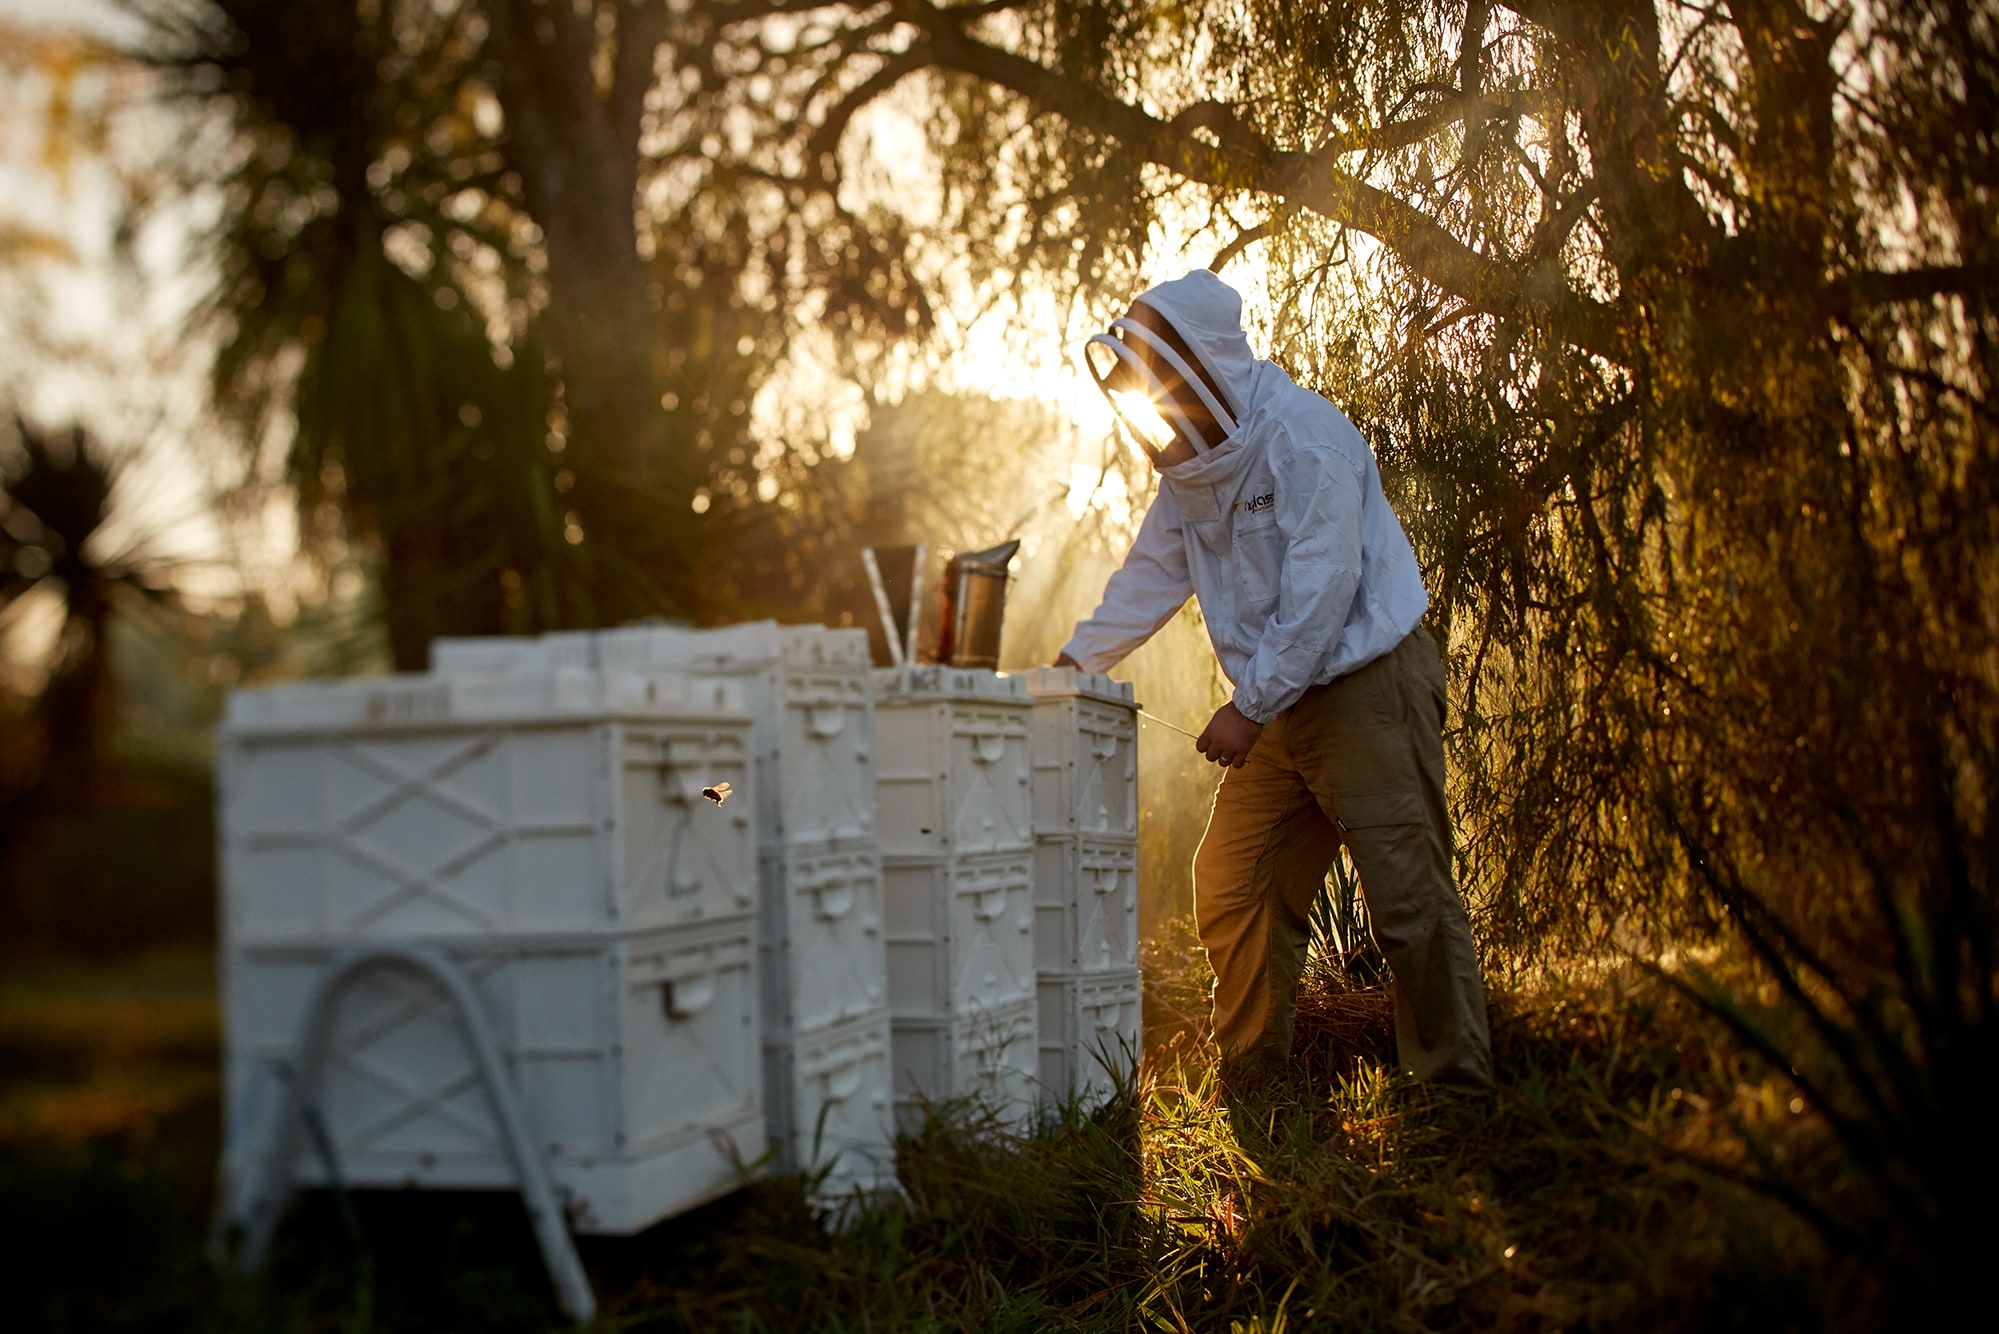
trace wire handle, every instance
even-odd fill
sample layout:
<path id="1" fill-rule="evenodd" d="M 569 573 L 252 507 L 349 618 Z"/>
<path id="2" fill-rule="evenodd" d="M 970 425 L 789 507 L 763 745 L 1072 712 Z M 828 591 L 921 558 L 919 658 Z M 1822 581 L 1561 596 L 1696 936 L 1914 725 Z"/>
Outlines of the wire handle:
<path id="1" fill-rule="evenodd" d="M 1139 716 L 1159 725 L 1164 726 L 1190 739 L 1198 741 L 1199 736 L 1141 708 L 1136 710 Z"/>

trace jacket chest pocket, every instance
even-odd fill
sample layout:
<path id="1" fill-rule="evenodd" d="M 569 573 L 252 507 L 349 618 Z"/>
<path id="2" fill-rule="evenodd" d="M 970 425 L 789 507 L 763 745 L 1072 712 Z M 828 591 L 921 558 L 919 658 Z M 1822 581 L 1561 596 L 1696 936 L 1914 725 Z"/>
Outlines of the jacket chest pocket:
<path id="1" fill-rule="evenodd" d="M 1284 541 L 1273 512 L 1240 519 L 1234 527 L 1232 538 L 1232 561 L 1239 592 L 1245 607 L 1266 604 L 1277 600 L 1284 552 Z"/>

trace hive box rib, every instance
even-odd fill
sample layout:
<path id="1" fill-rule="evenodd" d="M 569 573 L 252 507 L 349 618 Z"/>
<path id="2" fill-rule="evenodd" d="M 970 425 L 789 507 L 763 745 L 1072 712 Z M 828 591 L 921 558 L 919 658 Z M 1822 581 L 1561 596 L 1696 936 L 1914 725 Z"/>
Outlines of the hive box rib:
<path id="1" fill-rule="evenodd" d="M 1069 668 L 1036 668 L 1016 675 L 1032 700 L 1033 762 L 1033 831 L 1037 838 L 1076 836 L 1101 839 L 1136 839 L 1138 811 L 1136 797 L 1136 705 L 1130 684 Z"/>
<path id="2" fill-rule="evenodd" d="M 764 1044 L 764 1091 L 774 1142 L 787 1169 L 815 1174 L 815 1195 L 824 1203 L 843 1203 L 856 1192 L 869 1199 L 893 1187 L 893 1145 L 886 1131 L 893 1126 L 891 1028 L 885 1008 L 811 1031 L 798 1031 Z"/>
<path id="3" fill-rule="evenodd" d="M 1036 1063 L 1030 705 L 1022 684 L 984 669 L 920 666 L 877 670 L 874 676 L 879 760 L 877 787 L 888 938 L 889 997 L 893 1018 L 897 1111 L 905 1128 L 917 1123 L 924 1105 L 970 1098 L 1004 1120 L 1017 1121 L 1031 1114 Z"/>
<path id="4" fill-rule="evenodd" d="M 878 760 L 876 780 L 880 849 L 886 857 L 946 857 L 1027 849 L 1033 842 L 1029 757 L 1029 703 L 1020 683 L 986 670 L 930 666 L 878 669 L 874 674 Z"/>
<path id="5" fill-rule="evenodd" d="M 1044 1106 L 1075 1098 L 1086 1107 L 1100 1104 L 1120 1082 L 1129 1082 L 1143 1053 L 1141 1018 L 1142 985 L 1138 968 L 1081 972 L 1041 972 L 1038 984 L 1037 1045 L 1037 1081 Z"/>
<path id="6" fill-rule="evenodd" d="M 1037 1048 L 1037 1000 L 1031 997 L 1012 1004 L 990 1008 L 976 1007 L 960 1015 L 925 1018 L 898 1016 L 892 1023 L 897 1126 L 906 1134 L 920 1130 L 927 1109 L 955 1102 L 969 1102 L 976 1113 L 995 1117 L 1003 1124 L 1016 1124 L 1031 1114 L 1036 1104 Z"/>
<path id="7" fill-rule="evenodd" d="M 886 858 L 883 874 L 888 944 L 888 988 L 891 1010 L 899 1018 L 935 1020 L 1006 1007 L 1033 997 L 1036 981 L 1033 953 L 1034 914 L 1031 852 L 1024 851 L 973 854 L 955 858 Z"/>
<path id="8" fill-rule="evenodd" d="M 1136 704 L 1130 684 L 1069 668 L 1037 668 L 1017 675 L 1032 700 L 1035 935 L 1037 971 L 1038 1080 L 1044 1106 L 1076 1098 L 1087 1104 L 1098 1102 L 1133 1071 L 1142 1049 L 1138 968 Z"/>
<path id="9" fill-rule="evenodd" d="M 1109 971 L 1138 967 L 1137 852 L 1135 839 L 1088 839 L 1060 836 L 1038 840 L 1034 853 L 1034 896 L 1036 965 L 1039 972 Z"/>

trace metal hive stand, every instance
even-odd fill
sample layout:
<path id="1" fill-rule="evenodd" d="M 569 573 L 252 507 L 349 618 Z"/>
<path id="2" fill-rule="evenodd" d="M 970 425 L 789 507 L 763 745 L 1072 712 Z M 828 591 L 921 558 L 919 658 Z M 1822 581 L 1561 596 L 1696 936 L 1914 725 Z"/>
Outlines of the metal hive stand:
<path id="1" fill-rule="evenodd" d="M 319 1086 L 327 1055 L 332 1016 L 341 994 L 356 978 L 373 969 L 401 968 L 427 977 L 443 991 L 457 1015 L 491 1105 L 534 1232 L 562 1309 L 580 1324 L 595 1316 L 595 1299 L 518 1096 L 476 996 L 459 966 L 433 946 L 382 942 L 342 951 L 320 978 L 307 1005 L 279 1114 L 264 1154 L 252 1157 L 244 1180 L 226 1192 L 218 1218 L 221 1233 L 239 1234 L 238 1267 L 247 1273 L 263 1265 L 278 1221 L 295 1189 L 294 1164 L 309 1124 L 317 1123 Z"/>

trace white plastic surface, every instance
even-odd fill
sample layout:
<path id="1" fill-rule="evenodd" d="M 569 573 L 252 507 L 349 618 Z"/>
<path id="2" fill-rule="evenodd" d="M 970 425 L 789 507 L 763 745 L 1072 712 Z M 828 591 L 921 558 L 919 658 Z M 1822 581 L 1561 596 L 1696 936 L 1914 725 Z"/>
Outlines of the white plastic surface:
<path id="1" fill-rule="evenodd" d="M 733 674 L 779 664 L 795 670 L 834 669 L 844 673 L 866 674 L 871 668 L 866 631 L 811 625 L 782 625 L 768 620 L 708 629 L 636 626 L 598 632 L 598 665 L 608 671 L 686 671 L 704 674 Z"/>
<path id="2" fill-rule="evenodd" d="M 916 860 L 884 859 L 883 869 L 887 938 L 889 1005 L 898 1018 L 940 1019 L 1002 1008 L 1032 997 L 1036 983 L 1032 854 L 1026 851 L 960 858 Z"/>
<path id="3" fill-rule="evenodd" d="M 1025 679 L 982 668 L 962 668 L 931 664 L 874 669 L 873 676 L 877 700 L 916 701 L 955 700 L 968 702 L 1023 701 L 1029 699 Z"/>
<path id="4" fill-rule="evenodd" d="M 220 743 L 218 778 L 224 930 L 231 941 L 326 943 L 352 939 L 477 937 L 498 933 L 641 929 L 746 913 L 757 896 L 749 724 L 739 710 L 740 690 L 721 682 L 692 691 L 711 705 L 696 714 L 676 682 L 579 677 L 562 685 L 573 701 L 594 697 L 591 708 L 554 709 L 555 680 L 359 683 L 237 692 Z M 612 686 L 654 696 L 651 710 L 608 711 Z M 721 781 L 736 793 L 718 807 L 700 794 Z M 477 709 L 506 698 L 520 708 Z"/>
<path id="5" fill-rule="evenodd" d="M 1136 712 L 1134 704 L 1074 692 L 1036 695 L 1033 708 L 1032 765 L 1033 828 L 1038 836 L 1070 835 L 1135 838 L 1137 834 Z M 1043 668 L 1042 673 L 1086 674 Z"/>
<path id="6" fill-rule="evenodd" d="M 765 1146 L 751 922 L 743 919 L 625 936 L 457 941 L 445 947 L 471 980 L 521 1095 L 528 1121 L 576 1231 L 624 1235 L 734 1189 Z M 363 974 L 338 1005 L 320 1105 L 342 1178 L 350 1186 L 510 1189 L 513 1177 L 467 1043 L 441 991 L 408 971 Z M 224 949 L 227 1161 L 236 1162 L 261 1140 L 315 980 L 337 954 L 331 946 L 233 946 Z M 304 1181 L 324 1180 L 316 1153 L 300 1163 Z"/>
<path id="7" fill-rule="evenodd" d="M 892 1022 L 897 1128 L 906 1133 L 920 1127 L 924 1104 L 967 1098 L 1008 1121 L 1025 1120 L 1035 1108 L 1038 1055 L 1036 1043 L 1037 1000 L 1032 997 L 1020 1003 L 943 1020 L 896 1019 Z"/>
<path id="8" fill-rule="evenodd" d="M 657 678 L 565 666 L 544 672 L 506 676 L 449 676 L 406 674 L 362 679 L 292 683 L 235 690 L 228 698 L 221 730 L 225 736 L 342 734 L 443 726 L 584 719 L 748 716 L 749 700 L 741 686 L 725 679 Z"/>
<path id="9" fill-rule="evenodd" d="M 884 1009 L 814 1032 L 789 1035 L 764 1047 L 765 1106 L 770 1140 L 779 1149 L 778 1170 L 826 1174 L 817 1193 L 822 1202 L 837 1203 L 857 1189 L 871 1196 L 894 1183 L 894 1131 L 892 1107 L 891 1025 Z"/>
<path id="10" fill-rule="evenodd" d="M 1074 1095 L 1088 1105 L 1099 1102 L 1114 1088 L 1115 1076 L 1128 1079 L 1143 1051 L 1141 1023 L 1142 990 L 1139 971 L 1134 968 L 1105 973 L 1042 973 L 1039 986 L 1038 1031 L 1038 1082 L 1044 1103 L 1058 1103 Z"/>
<path id="11" fill-rule="evenodd" d="M 1133 839 L 1043 838 L 1034 852 L 1035 941 L 1036 967 L 1041 972 L 1101 971 L 1137 967 L 1138 925 L 1137 848 Z"/>
<path id="12" fill-rule="evenodd" d="M 432 646 L 433 670 L 448 677 L 540 676 L 590 670 L 618 679 L 716 684 L 740 692 L 753 719 L 758 768 L 759 844 L 766 849 L 873 837 L 874 827 L 872 690 L 866 632 L 817 626 L 785 626 L 763 621 L 710 629 L 643 626 L 522 638 L 439 639 Z"/>
<path id="13" fill-rule="evenodd" d="M 429 648 L 431 673 L 441 677 L 466 677 L 545 676 L 561 670 L 596 671 L 595 631 L 573 631 L 533 636 L 450 637 L 433 640 Z"/>
<path id="14" fill-rule="evenodd" d="M 836 847 L 766 854 L 762 859 L 761 968 L 766 1032 L 772 1035 L 817 1030 L 886 1010 L 888 999 L 881 869 L 871 841 Z"/>
<path id="15" fill-rule="evenodd" d="M 1067 697 L 1082 697 L 1128 708 L 1137 708 L 1132 683 L 1114 680 L 1106 674 L 1086 672 L 1075 668 L 1041 666 L 1009 674 L 1022 682 L 1031 697 L 1037 700 Z"/>
<path id="16" fill-rule="evenodd" d="M 759 838 L 765 850 L 872 837 L 875 829 L 874 732 L 866 632 L 814 626 L 782 626 L 766 621 L 707 630 L 635 627 L 599 632 L 596 639 L 598 664 L 609 673 L 693 673 L 698 680 L 738 681 L 749 693 L 759 770 Z"/>
<path id="17" fill-rule="evenodd" d="M 1020 682 L 982 670 L 923 667 L 875 671 L 878 834 L 883 855 L 932 857 L 1027 849 L 1033 838 L 1029 741 L 1031 707 Z"/>

